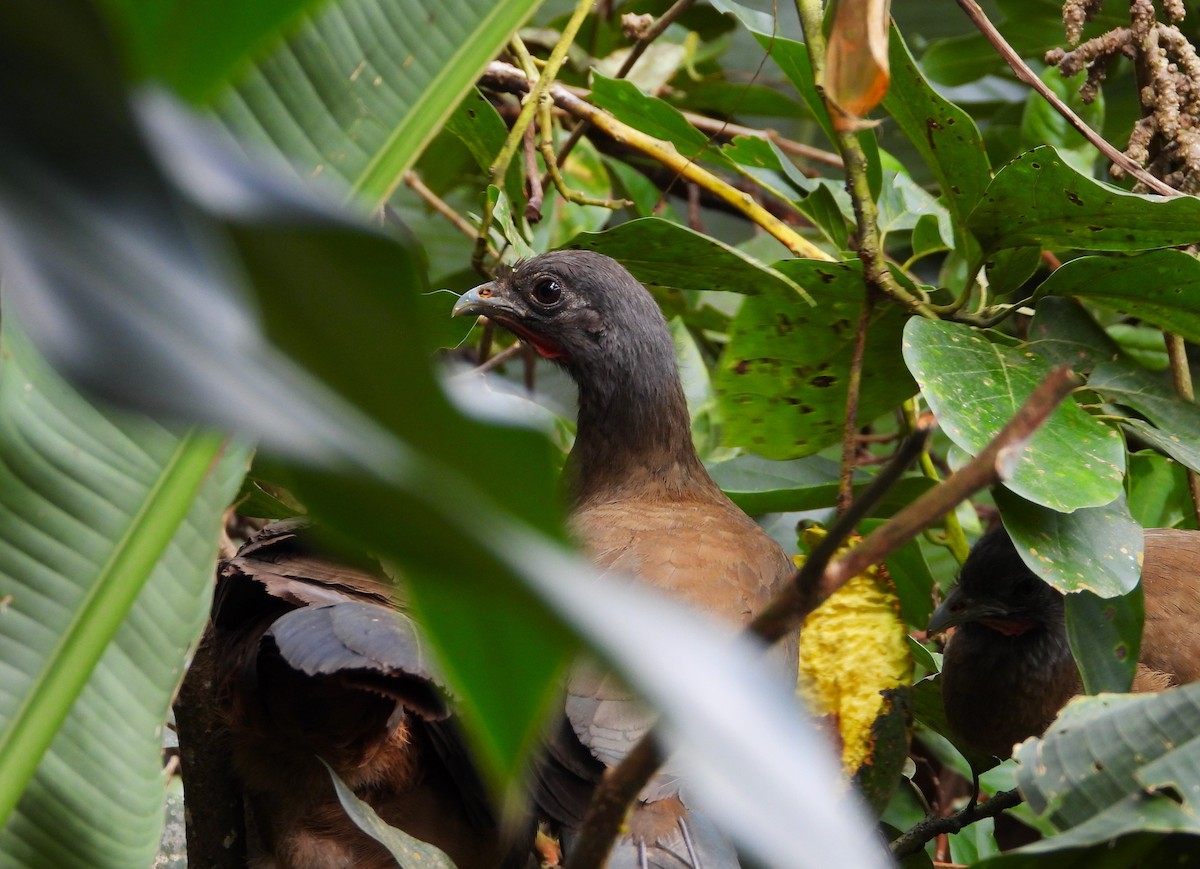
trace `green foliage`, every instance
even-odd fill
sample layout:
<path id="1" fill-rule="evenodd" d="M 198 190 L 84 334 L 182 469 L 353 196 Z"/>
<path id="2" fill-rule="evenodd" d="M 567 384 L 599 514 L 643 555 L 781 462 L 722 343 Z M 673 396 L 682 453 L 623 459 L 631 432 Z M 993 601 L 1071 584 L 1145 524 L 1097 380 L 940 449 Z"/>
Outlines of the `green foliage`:
<path id="1" fill-rule="evenodd" d="M 690 8 L 626 81 L 612 77 L 626 48 L 618 15 L 588 18 L 560 77 L 632 131 L 651 136 L 742 192 L 716 197 L 716 181 L 683 180 L 621 136 L 585 136 L 561 167 L 568 186 L 598 200 L 627 196 L 635 206 L 619 211 L 568 202 L 547 184 L 539 214 L 532 179 L 546 168 L 520 148 L 503 179 L 487 176 L 518 112 L 518 93 L 479 75 L 531 14 L 521 42 L 544 59 L 566 20 L 530 1 L 340 0 L 251 4 L 54 0 L 0 10 L 0 249 L 5 266 L 0 364 L 0 815 L 0 862 L 14 867 L 147 865 L 157 839 L 162 792 L 159 727 L 207 610 L 220 516 L 234 499 L 246 515 L 286 516 L 302 503 L 348 548 L 373 551 L 397 565 L 458 700 L 471 742 L 497 793 L 521 782 L 570 655 L 589 646 L 659 708 L 714 817 L 766 865 L 830 865 L 882 865 L 884 858 L 855 810 L 836 800 L 829 755 L 753 655 L 729 649 L 672 607 L 597 575 L 570 550 L 555 479 L 562 452 L 530 419 L 570 440 L 572 395 L 540 364 L 528 394 L 511 364 L 485 390 L 450 367 L 480 350 L 479 330 L 449 316 L 455 293 L 485 279 L 470 269 L 474 242 L 461 232 L 491 213 L 489 241 L 505 262 L 556 247 L 593 249 L 618 259 L 651 290 L 672 323 L 698 446 L 719 486 L 792 545 L 797 514 L 827 522 L 844 476 L 858 496 L 925 409 L 940 425 L 927 457 L 873 506 L 860 530 L 877 528 L 995 436 L 1054 365 L 1067 364 L 1087 381 L 1003 467 L 1005 481 L 975 505 L 998 510 L 1034 571 L 1067 594 L 1067 632 L 1089 693 L 1127 689 L 1141 636 L 1141 527 L 1197 527 L 1186 469 L 1200 471 L 1200 410 L 1172 382 L 1163 332 L 1200 343 L 1200 266 L 1184 246 L 1200 242 L 1200 205 L 1190 195 L 1166 200 L 1102 181 L 1103 161 L 1060 116 L 1018 82 L 986 39 L 937 4 L 897 4 L 882 125 L 856 130 L 893 280 L 927 304 L 926 319 L 864 282 L 855 209 L 832 151 L 837 140 L 795 19 L 724 0 Z M 1000 855 L 996 829 L 979 823 L 950 839 L 953 859 L 984 866 L 1117 865 L 1170 859 L 1195 843 L 1195 687 L 1149 698 L 1088 698 L 991 776 L 1015 775 L 1043 841 Z M 887 560 L 914 657 L 932 674 L 941 660 L 923 632 L 936 592 L 953 582 L 956 524 L 909 540 Z M 1100 103 L 1085 104 L 1053 68 L 1040 78 L 1120 147 L 1141 111 L 1129 64 L 1115 64 Z M 998 0 L 1001 30 L 1028 61 L 1063 43 L 1058 0 Z M 954 748 L 934 674 L 912 688 L 911 718 L 943 772 L 993 764 Z M 762 204 L 829 260 L 798 258 L 747 219 L 739 198 Z M 905 780 L 884 819 L 913 823 L 916 784 Z M 1109 0 L 1084 32 L 1094 36 L 1125 21 L 1127 4 Z M 842 456 L 850 385 L 858 375 L 855 452 Z M 245 483 L 248 448 L 211 429 L 255 438 L 261 453 Z M 386 205 L 403 220 L 374 226 L 364 215 Z M 969 506 L 958 513 L 972 537 L 982 525 Z M 173 98 L 201 105 L 212 125 L 201 123 Z M 404 185 L 412 169 L 434 196 Z M 897 704 L 888 737 L 903 743 Z M 348 792 L 347 810 L 374 823 Z M 560 149 L 571 123 L 551 131 Z"/>

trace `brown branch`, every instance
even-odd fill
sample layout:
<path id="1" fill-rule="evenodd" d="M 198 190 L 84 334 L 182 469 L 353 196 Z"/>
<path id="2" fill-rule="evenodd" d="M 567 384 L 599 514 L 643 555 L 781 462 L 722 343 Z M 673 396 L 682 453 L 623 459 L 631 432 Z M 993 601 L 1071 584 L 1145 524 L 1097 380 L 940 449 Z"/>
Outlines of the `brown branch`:
<path id="1" fill-rule="evenodd" d="M 476 229 L 471 223 L 459 214 L 429 188 L 425 184 L 415 172 L 409 170 L 404 173 L 403 180 L 418 196 L 462 233 L 472 240 L 476 239 Z"/>
<path id="2" fill-rule="evenodd" d="M 1094 146 L 1112 162 L 1144 185 L 1147 189 L 1164 196 L 1179 196 L 1180 192 L 1149 173 L 1108 142 L 1087 124 L 1048 87 L 1024 61 L 998 31 L 975 0 L 955 0 L 1015 73 L 1019 80 L 1033 89 Z"/>
<path id="3" fill-rule="evenodd" d="M 808 614 L 850 579 L 883 560 L 900 546 L 934 524 L 971 495 L 1008 476 L 1010 465 L 1036 430 L 1079 382 L 1066 366 L 1057 368 L 1040 384 L 996 437 L 967 464 L 896 514 L 855 548 L 831 563 L 817 577 L 815 568 L 801 569 L 791 587 L 773 601 L 757 617 L 749 628 L 769 642 L 775 642 L 801 623 Z"/>
<path id="4" fill-rule="evenodd" d="M 916 853 L 929 841 L 942 834 L 956 834 L 965 827 L 982 819 L 994 817 L 1009 809 L 1021 804 L 1024 800 L 1017 788 L 1007 791 L 998 792 L 985 803 L 973 803 L 962 810 L 949 816 L 926 818 L 895 839 L 890 845 L 893 857 L 899 860 Z"/>
<path id="5" fill-rule="evenodd" d="M 536 159 L 537 148 L 534 125 L 530 124 L 526 131 L 523 144 L 526 192 L 527 200 L 525 210 L 525 217 L 531 223 L 538 223 L 542 217 L 542 208 L 544 197 L 544 188 L 538 171 Z"/>
<path id="6" fill-rule="evenodd" d="M 652 731 L 641 739 L 618 765 L 608 768 L 594 792 L 583 822 L 580 835 L 568 859 L 565 869 L 599 869 L 603 866 L 619 834 L 630 806 L 664 760 Z"/>

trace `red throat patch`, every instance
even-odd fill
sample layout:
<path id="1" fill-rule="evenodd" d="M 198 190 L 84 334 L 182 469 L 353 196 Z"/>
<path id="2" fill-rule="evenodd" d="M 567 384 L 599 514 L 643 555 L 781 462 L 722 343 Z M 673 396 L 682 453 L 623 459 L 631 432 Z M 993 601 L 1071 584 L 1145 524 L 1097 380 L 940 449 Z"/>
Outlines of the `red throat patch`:
<path id="1" fill-rule="evenodd" d="M 544 358 L 551 360 L 560 359 L 566 359 L 568 355 L 562 347 L 543 337 L 535 334 L 520 324 L 506 318 L 496 317 L 495 321 L 510 331 L 523 341 L 534 348 L 537 353 Z"/>
<path id="2" fill-rule="evenodd" d="M 988 628 L 1005 636 L 1019 636 L 1030 630 L 1033 626 L 1032 621 L 1019 619 L 987 618 L 978 621 Z"/>

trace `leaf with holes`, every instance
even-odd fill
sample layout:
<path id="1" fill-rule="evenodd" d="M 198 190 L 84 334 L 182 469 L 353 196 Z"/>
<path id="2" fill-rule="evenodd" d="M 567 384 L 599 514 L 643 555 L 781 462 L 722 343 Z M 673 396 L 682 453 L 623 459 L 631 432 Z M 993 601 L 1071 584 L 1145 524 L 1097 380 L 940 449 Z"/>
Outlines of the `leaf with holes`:
<path id="1" fill-rule="evenodd" d="M 858 264 L 834 264 L 808 260 L 789 260 L 775 267 L 807 289 L 821 304 L 813 308 L 793 294 L 771 293 L 747 298 L 731 326 L 730 339 L 720 359 L 714 382 L 725 421 L 725 432 L 728 442 L 772 459 L 800 458 L 840 440 L 845 414 L 850 361 L 865 294 Z M 858 417 L 862 426 L 916 392 L 913 382 L 904 376 L 898 344 L 906 314 L 896 305 L 879 305 L 872 314 L 865 348 Z"/>
<path id="2" fill-rule="evenodd" d="M 1200 241 L 1200 200 L 1187 195 L 1174 198 L 1135 194 L 1098 182 L 1075 171 L 1051 146 L 1040 146 L 1017 157 L 998 171 L 967 223 L 986 251 L 1034 245 L 1055 249 L 1134 251 L 1180 246 Z"/>
<path id="3" fill-rule="evenodd" d="M 983 335 L 964 325 L 912 318 L 904 329 L 904 359 L 943 429 L 953 442 L 974 456 L 1001 430 L 1052 367 L 1039 355 L 988 341 Z M 1110 503 L 1122 493 L 1125 453 L 1121 435 L 1086 414 L 1076 403 L 1068 401 L 1059 407 L 1035 433 L 1019 457 L 1005 486 L 1028 500 L 1061 512 Z"/>

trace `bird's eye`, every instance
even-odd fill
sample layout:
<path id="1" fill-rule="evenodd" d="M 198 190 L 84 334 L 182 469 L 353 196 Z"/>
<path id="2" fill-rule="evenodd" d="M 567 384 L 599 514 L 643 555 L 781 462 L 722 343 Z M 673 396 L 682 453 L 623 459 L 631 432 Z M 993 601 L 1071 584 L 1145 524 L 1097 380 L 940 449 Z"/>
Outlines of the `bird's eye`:
<path id="1" fill-rule="evenodd" d="M 532 292 L 533 299 L 540 304 L 546 306 L 551 306 L 559 302 L 562 294 L 562 290 L 561 286 L 557 280 L 550 278 L 544 278 L 539 280 L 534 284 Z"/>

